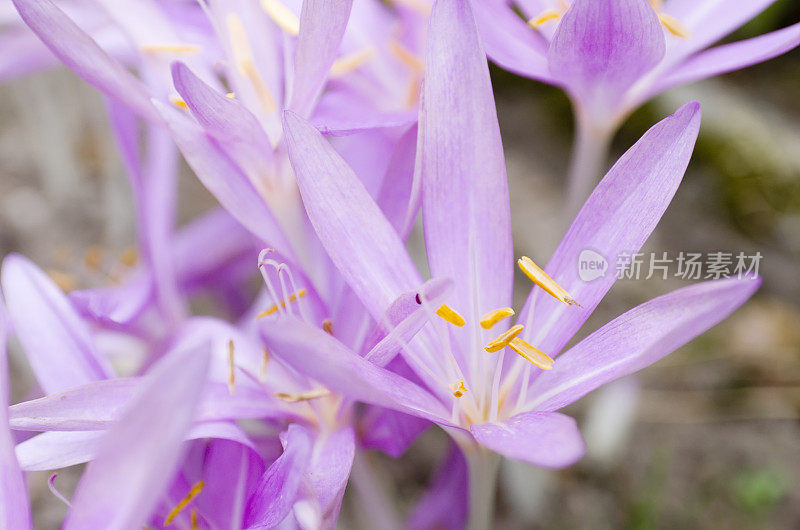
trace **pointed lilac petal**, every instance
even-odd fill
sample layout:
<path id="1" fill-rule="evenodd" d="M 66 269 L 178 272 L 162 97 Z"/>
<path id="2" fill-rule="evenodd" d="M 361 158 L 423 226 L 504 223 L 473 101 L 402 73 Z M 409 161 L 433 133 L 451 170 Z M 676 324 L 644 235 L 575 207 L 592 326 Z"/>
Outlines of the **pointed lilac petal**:
<path id="1" fill-rule="evenodd" d="M 124 102 L 140 116 L 145 119 L 160 123 L 160 118 L 150 102 L 151 97 L 147 88 L 121 64 L 101 49 L 99 45 L 50 0 L 14 0 L 14 4 L 25 22 L 58 58 L 84 80 L 103 92 Z"/>
<path id="2" fill-rule="evenodd" d="M 6 311 L 0 299 L 0 528 L 21 529 L 32 528 L 31 516 L 26 485 L 15 451 L 15 444 L 9 428 L 8 412 L 9 387 L 7 353 L 8 327 Z"/>
<path id="3" fill-rule="evenodd" d="M 580 255 L 587 250 L 597 253 L 607 261 L 609 269 L 615 266 L 618 257 L 624 253 L 636 253 L 651 234 L 670 202 L 688 165 L 700 125 L 700 108 L 698 103 L 689 103 L 654 126 L 618 160 L 590 196 L 547 265 L 546 272 L 572 295 L 583 307 L 565 305 L 538 288 L 532 290 L 518 321 L 526 326 L 524 338 L 549 355 L 555 356 L 579 329 L 615 281 L 615 271 L 606 269 L 606 274 L 589 282 L 582 281 L 579 274 Z"/>
<path id="4" fill-rule="evenodd" d="M 455 444 L 451 442 L 447 455 L 442 461 L 425 493 L 417 503 L 408 521 L 407 528 L 411 530 L 425 530 L 429 529 L 458 530 L 466 528 L 469 502 L 467 464 L 461 451 Z"/>
<path id="5" fill-rule="evenodd" d="M 419 183 L 414 180 L 415 174 L 414 168 L 416 156 L 417 134 L 417 127 L 415 123 L 399 139 L 392 155 L 381 185 L 376 197 L 376 202 L 388 220 L 399 234 L 402 240 L 406 240 L 412 229 L 418 213 L 421 198 Z"/>
<path id="6" fill-rule="evenodd" d="M 314 450 L 306 473 L 322 513 L 323 520 L 328 521 L 331 527 L 335 526 L 345 489 L 348 482 L 353 463 L 355 451 L 355 434 L 352 426 L 347 426 L 329 433 L 324 434 L 317 437 Z"/>
<path id="7" fill-rule="evenodd" d="M 548 55 L 549 66 L 554 78 L 565 86 L 572 96 L 581 102 L 581 107 L 586 108 L 593 114 L 613 112 L 627 90 L 664 57 L 666 45 L 664 32 L 654 10 L 646 0 L 608 0 L 600 2 L 593 0 L 575 0 L 561 21 L 554 35 Z"/>
<path id="8" fill-rule="evenodd" d="M 97 456 L 84 473 L 73 498 L 73 503 L 64 525 L 64 529 L 101 528 L 134 528 L 142 526 L 173 478 L 172 473 L 177 466 L 184 438 L 189 430 L 198 399 L 202 393 L 209 361 L 207 349 L 201 346 L 181 351 L 171 350 L 148 374 L 119 420 L 101 440 Z"/>
<path id="9" fill-rule="evenodd" d="M 398 410 L 449 426 L 448 412 L 440 402 L 425 390 L 404 378 L 371 363 L 350 350 L 329 334 L 296 319 L 287 318 L 262 326 L 261 332 L 271 350 L 284 361 L 302 373 L 318 381 L 333 391 L 345 394 L 356 400 Z"/>
<path id="10" fill-rule="evenodd" d="M 73 291 L 67 296 L 77 312 L 83 317 L 110 327 L 120 326 L 124 327 L 134 322 L 151 304 L 155 300 L 151 275 L 137 274 L 123 284 L 100 288 Z"/>
<path id="11" fill-rule="evenodd" d="M 492 61 L 503 68 L 519 75 L 549 83 L 553 81 L 547 62 L 547 42 L 533 31 L 525 21 L 520 18 L 504 0 L 473 0 L 472 5 L 482 42 L 487 54 Z"/>
<path id="12" fill-rule="evenodd" d="M 245 516 L 245 523 L 248 528 L 271 528 L 281 522 L 289 513 L 295 501 L 302 482 L 303 476 L 309 464 L 313 443 L 313 435 L 309 430 L 297 424 L 293 424 L 289 426 L 283 454 L 266 470 L 255 490 L 248 501 Z"/>
<path id="13" fill-rule="evenodd" d="M 109 378 L 112 374 L 110 365 L 95 346 L 88 327 L 70 304 L 66 296 L 42 271 L 26 258 L 12 254 L 3 261 L 1 282 L 10 318 L 17 336 L 25 351 L 28 361 L 44 393 L 52 393 L 89 382 Z"/>
<path id="14" fill-rule="evenodd" d="M 346 28 L 352 6 L 354 0 L 305 0 L 302 6 L 299 32 L 296 50 L 294 83 L 289 108 L 304 117 L 308 117 L 315 101 L 321 90 L 338 53 L 340 44 Z"/>
<path id="15" fill-rule="evenodd" d="M 283 118 L 289 154 L 308 215 L 321 241 L 337 268 L 365 306 L 375 318 L 380 318 L 385 310 L 400 293 L 410 290 L 423 283 L 400 238 L 351 169 L 313 126 L 295 114 L 287 112 Z"/>
<path id="16" fill-rule="evenodd" d="M 678 65 L 671 71 L 660 77 L 656 83 L 648 92 L 644 99 L 675 86 L 696 81 L 720 74 L 729 72 L 762 62 L 787 52 L 800 45 L 800 23 L 782 29 L 753 38 L 720 46 L 698 53 Z"/>
<path id="17" fill-rule="evenodd" d="M 689 33 L 689 38 L 671 38 L 669 43 L 664 66 L 670 66 L 675 65 L 685 58 L 713 44 L 755 17 L 776 0 L 707 0 L 702 1 L 692 0 L 669 0 L 664 7 L 664 12 L 678 19 Z"/>
<path id="18" fill-rule="evenodd" d="M 172 74 L 176 89 L 200 124 L 219 144 L 254 182 L 271 178 L 275 170 L 273 158 L 273 148 L 267 135 L 256 117 L 239 101 L 219 93 L 200 79 L 183 63 L 177 62 L 172 64 Z"/>
<path id="19" fill-rule="evenodd" d="M 553 369 L 538 376 L 531 385 L 528 394 L 532 399 L 530 406 L 537 410 L 557 410 L 576 400 L 600 386 L 650 365 L 725 319 L 753 295 L 760 285 L 760 279 L 727 279 L 696 284 L 653 299 L 627 312 L 601 328 L 559 357 Z"/>
<path id="20" fill-rule="evenodd" d="M 204 185 L 228 212 L 265 243 L 279 250 L 287 256 L 293 256 L 291 246 L 282 231 L 279 224 L 270 211 L 265 201 L 242 172 L 212 141 L 199 126 L 174 108 L 155 102 L 171 130 L 177 143 L 187 162 Z"/>
<path id="21" fill-rule="evenodd" d="M 551 412 L 527 412 L 513 416 L 504 422 L 475 424 L 470 429 L 476 440 L 483 445 L 502 455 L 515 460 L 520 460 L 540 467 L 551 468 L 561 468 L 571 465 L 580 459 L 585 454 L 585 444 L 574 419 L 563 414 Z"/>
<path id="22" fill-rule="evenodd" d="M 421 174 L 426 247 L 432 275 L 452 278 L 455 282 L 456 310 L 469 311 L 468 320 L 496 308 L 510 306 L 513 277 L 513 254 L 507 181 L 503 150 L 486 59 L 481 47 L 471 9 L 467 0 L 440 0 L 433 6 L 427 43 L 425 78 L 419 124 L 419 170 Z M 480 294 L 473 292 L 475 286 L 480 286 Z M 481 307 L 474 307 L 473 301 L 478 302 Z"/>

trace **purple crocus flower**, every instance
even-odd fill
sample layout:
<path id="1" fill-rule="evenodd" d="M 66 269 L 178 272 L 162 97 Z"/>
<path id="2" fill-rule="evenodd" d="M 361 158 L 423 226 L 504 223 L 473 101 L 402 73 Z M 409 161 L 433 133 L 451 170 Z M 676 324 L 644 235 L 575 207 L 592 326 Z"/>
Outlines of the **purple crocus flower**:
<path id="1" fill-rule="evenodd" d="M 290 156 L 309 217 L 328 253 L 352 289 L 377 322 L 403 298 L 416 301 L 417 312 L 386 336 L 379 363 L 373 355 L 361 356 L 331 336 L 289 316 L 261 328 L 271 349 L 305 374 L 354 399 L 415 414 L 443 425 L 463 449 L 470 468 L 473 516 L 486 516 L 493 497 L 488 489 L 494 469 L 488 450 L 544 467 L 567 467 L 583 455 L 584 446 L 574 420 L 556 411 L 602 385 L 647 366 L 721 321 L 751 296 L 761 283 L 756 279 L 704 282 L 660 296 L 631 310 L 602 327 L 563 354 L 558 355 L 613 284 L 613 276 L 584 283 L 577 274 L 579 252 L 588 248 L 608 257 L 639 250 L 668 205 L 689 162 L 700 121 L 699 105 L 691 102 L 649 130 L 608 173 L 581 210 L 543 272 L 529 258 L 520 259 L 521 268 L 542 288 L 533 290 L 513 327 L 504 318 L 512 315 L 513 253 L 504 158 L 488 72 L 471 10 L 466 0 L 440 0 L 433 8 L 426 52 L 426 74 L 421 106 L 417 177 L 423 190 L 423 214 L 428 260 L 433 278 L 450 278 L 454 288 L 444 295 L 445 304 L 431 303 L 419 288 L 423 281 L 394 230 L 352 171 L 311 124 L 289 111 L 284 118 Z M 418 385 L 380 366 L 399 353 L 423 384 Z M 411 339 L 402 330 L 413 320 L 419 333 Z"/>
<path id="2" fill-rule="evenodd" d="M 576 140 L 570 176 L 570 216 L 576 211 L 605 167 L 608 143 L 619 125 L 638 106 L 667 89 L 759 63 L 791 50 L 800 44 L 800 23 L 777 31 L 746 40 L 709 48 L 769 6 L 775 0 L 609 0 L 600 2 L 593 0 L 488 0 L 473 2 L 486 52 L 494 62 L 515 73 L 564 88 L 572 99 L 576 118 Z M 518 7 L 526 19 L 513 12 Z"/>

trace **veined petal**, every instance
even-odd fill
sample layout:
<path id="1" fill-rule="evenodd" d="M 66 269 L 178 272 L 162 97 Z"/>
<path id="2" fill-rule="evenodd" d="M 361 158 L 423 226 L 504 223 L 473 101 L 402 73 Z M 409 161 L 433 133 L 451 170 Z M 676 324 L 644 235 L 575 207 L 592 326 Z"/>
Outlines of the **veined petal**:
<path id="1" fill-rule="evenodd" d="M 386 309 L 400 293 L 416 288 L 422 281 L 395 229 L 389 223 L 352 170 L 313 126 L 292 112 L 284 114 L 284 125 L 289 154 L 308 216 L 330 257 L 345 279 L 374 318 L 380 319 Z"/>
<path id="2" fill-rule="evenodd" d="M 353 0 L 305 0 L 302 7 L 296 52 L 294 85 L 289 108 L 300 115 L 307 118 L 334 62 L 349 18 Z"/>
<path id="3" fill-rule="evenodd" d="M 308 478 L 321 509 L 323 520 L 327 521 L 331 527 L 335 526 L 345 489 L 348 482 L 353 463 L 355 451 L 355 433 L 352 426 L 347 426 L 317 437 L 314 450 L 306 474 Z"/>
<path id="4" fill-rule="evenodd" d="M 506 169 L 489 73 L 468 0 L 440 0 L 433 6 L 427 42 L 425 76 L 419 126 L 419 167 L 423 190 L 423 211 L 426 245 L 432 275 L 452 278 L 456 283 L 456 308 L 463 311 L 471 308 L 470 317 L 483 314 L 492 308 L 510 306 L 513 275 L 513 254 Z M 481 290 L 479 298 L 472 290 L 476 284 Z M 473 301 L 478 301 L 481 307 L 473 307 Z"/>
<path id="5" fill-rule="evenodd" d="M 53 393 L 86 383 L 107 378 L 112 375 L 111 367 L 95 346 L 88 327 L 70 304 L 64 293 L 35 265 L 26 258 L 12 253 L 3 261 L 1 282 L 9 314 L 15 333 L 24 349 L 28 360 L 36 378 L 45 393 Z"/>
<path id="6" fill-rule="evenodd" d="M 306 470 L 309 464 L 313 442 L 313 435 L 308 429 L 297 424 L 293 424 L 289 426 L 283 454 L 266 470 L 253 494 L 248 501 L 245 516 L 245 523 L 248 528 L 272 528 L 282 521 L 288 514 L 294 504 Z"/>
<path id="7" fill-rule="evenodd" d="M 642 76 L 656 66 L 664 56 L 666 45 L 664 33 L 654 10 L 646 0 L 575 0 L 559 24 L 549 49 L 548 58 L 551 73 L 591 115 L 602 114 L 600 118 L 608 118 L 608 114 L 614 111 L 624 93 Z"/>
<path id="8" fill-rule="evenodd" d="M 28 494 L 23 474 L 16 456 L 14 440 L 9 429 L 8 418 L 8 404 L 9 394 L 7 352 L 6 347 L 8 336 L 8 324 L 5 307 L 0 299 L 0 527 L 12 529 L 21 529 L 32 528 L 31 515 L 28 499 Z"/>
<path id="9" fill-rule="evenodd" d="M 288 317 L 261 327 L 261 332 L 271 350 L 289 365 L 321 383 L 331 390 L 347 395 L 356 400 L 398 410 L 449 426 L 448 412 L 438 400 L 425 390 L 404 378 L 371 363 L 350 350 L 329 334 L 293 318 Z"/>
<path id="10" fill-rule="evenodd" d="M 689 103 L 654 126 L 617 161 L 587 200 L 544 270 L 582 306 L 567 306 L 539 289 L 533 289 L 518 320 L 525 325 L 524 339 L 553 357 L 558 353 L 585 321 L 615 281 L 614 270 L 607 270 L 605 275 L 588 282 L 581 280 L 579 272 L 581 256 L 586 250 L 605 259 L 610 269 L 614 267 L 620 254 L 638 252 L 657 224 L 670 202 L 688 165 L 700 125 L 700 108 L 698 103 Z"/>
<path id="11" fill-rule="evenodd" d="M 209 361 L 208 350 L 201 346 L 181 351 L 171 351 L 149 373 L 119 420 L 102 439 L 96 459 L 88 466 L 75 493 L 72 505 L 65 522 L 65 529 L 104 528 L 134 528 L 143 525 L 162 493 L 169 486 L 181 452 L 181 443 L 189 430 L 197 401 L 203 391 Z"/>
<path id="12" fill-rule="evenodd" d="M 151 104 L 149 90 L 119 62 L 112 58 L 87 34 L 50 0 L 14 0 L 14 4 L 25 22 L 60 60 L 87 82 L 108 95 L 126 103 L 141 117 L 151 121 L 160 122 L 160 117 Z"/>
<path id="13" fill-rule="evenodd" d="M 417 127 L 414 123 L 399 139 L 392 155 L 376 198 L 376 202 L 399 235 L 402 240 L 406 240 L 413 227 L 420 205 L 420 184 L 415 177 L 414 169 L 416 156 L 417 136 Z"/>
<path id="14" fill-rule="evenodd" d="M 643 99 L 647 99 L 651 96 L 678 85 L 696 81 L 720 74 L 736 70 L 765 61 L 794 49 L 800 44 L 800 23 L 782 29 L 753 38 L 715 47 L 698 53 L 679 64 L 672 70 L 661 76 Z"/>
<path id="15" fill-rule="evenodd" d="M 580 459 L 585 452 L 585 444 L 574 419 L 563 414 L 551 412 L 525 412 L 502 422 L 477 424 L 472 426 L 470 430 L 477 441 L 490 449 L 511 459 L 521 460 L 540 467 L 551 468 L 561 468 L 571 465 Z"/>
<path id="16" fill-rule="evenodd" d="M 653 363 L 725 319 L 753 295 L 761 283 L 759 279 L 727 279 L 696 284 L 653 299 L 627 312 L 604 326 L 559 357 L 554 369 L 537 376 L 527 394 L 533 398 L 529 405 L 536 410 L 558 410 L 595 389 L 613 380 L 635 372 Z"/>

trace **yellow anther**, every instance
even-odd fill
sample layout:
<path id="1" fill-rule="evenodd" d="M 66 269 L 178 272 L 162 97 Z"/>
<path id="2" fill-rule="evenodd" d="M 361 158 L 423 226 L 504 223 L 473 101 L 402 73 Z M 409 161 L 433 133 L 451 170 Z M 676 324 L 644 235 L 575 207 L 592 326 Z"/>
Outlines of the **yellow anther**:
<path id="1" fill-rule="evenodd" d="M 188 106 L 186 102 L 180 97 L 175 95 L 171 95 L 169 98 L 170 102 L 175 106 L 184 109 L 188 109 Z"/>
<path id="2" fill-rule="evenodd" d="M 191 510 L 190 511 L 190 525 L 191 530 L 197 530 L 198 528 L 198 522 L 197 515 L 196 511 L 193 509 Z"/>
<path id="3" fill-rule="evenodd" d="M 74 276 L 64 272 L 56 270 L 48 270 L 47 274 L 60 289 L 65 292 L 68 293 L 78 288 L 79 282 Z"/>
<path id="4" fill-rule="evenodd" d="M 168 44 L 153 44 L 140 46 L 140 50 L 145 53 L 157 54 L 158 53 L 189 54 L 195 54 L 201 52 L 201 47 L 196 45 L 184 44 Z"/>
<path id="5" fill-rule="evenodd" d="M 269 351 L 265 346 L 263 349 L 262 362 L 260 367 L 259 378 L 260 381 L 263 382 L 266 380 L 268 364 L 270 358 Z"/>
<path id="6" fill-rule="evenodd" d="M 276 109 L 275 100 L 261 77 L 255 65 L 252 52 L 247 37 L 245 29 L 239 17 L 231 12 L 226 19 L 229 36 L 231 41 L 232 53 L 237 67 L 242 75 L 246 76 L 252 85 L 261 105 L 263 110 L 267 113 L 271 113 Z"/>
<path id="7" fill-rule="evenodd" d="M 484 348 L 487 352 L 492 353 L 496 352 L 509 345 L 523 329 L 523 325 L 515 325 L 495 339 L 489 342 Z"/>
<path id="8" fill-rule="evenodd" d="M 398 40 L 392 40 L 389 44 L 389 51 L 401 62 L 414 72 L 420 72 L 424 71 L 424 61 L 406 47 Z"/>
<path id="9" fill-rule="evenodd" d="M 327 318 L 323 320 L 322 325 L 324 331 L 331 335 L 333 335 L 333 330 L 332 323 L 331 319 Z"/>
<path id="10" fill-rule="evenodd" d="M 524 358 L 536 366 L 544 370 L 551 370 L 555 361 L 547 355 L 520 338 L 514 338 L 509 344 L 510 348 Z"/>
<path id="11" fill-rule="evenodd" d="M 377 53 L 376 49 L 372 46 L 368 46 L 362 50 L 352 53 L 335 60 L 331 68 L 330 73 L 330 78 L 337 78 L 358 70 L 361 66 L 374 58 Z"/>
<path id="12" fill-rule="evenodd" d="M 528 20 L 528 25 L 534 29 L 538 29 L 547 22 L 561 18 L 562 12 L 558 10 L 554 9 L 547 9 L 532 19 Z"/>
<path id="13" fill-rule="evenodd" d="M 691 35 L 686 27 L 676 18 L 670 15 L 663 13 L 658 13 L 658 18 L 661 24 L 673 35 L 680 38 L 687 38 Z"/>
<path id="14" fill-rule="evenodd" d="M 459 398 L 461 397 L 468 391 L 463 381 L 459 380 L 459 381 L 450 384 L 449 387 L 450 390 L 454 396 L 454 397 Z"/>
<path id="15" fill-rule="evenodd" d="M 449 323 L 455 326 L 459 327 L 463 327 L 466 323 L 463 317 L 457 312 L 445 304 L 442 304 L 436 312 L 437 315 Z"/>
<path id="16" fill-rule="evenodd" d="M 230 99 L 234 99 L 235 97 L 235 93 L 233 92 L 229 92 L 225 94 L 225 98 L 226 97 Z"/>
<path id="17" fill-rule="evenodd" d="M 480 325 L 485 329 L 490 329 L 500 321 L 515 314 L 514 309 L 507 307 L 505 308 L 500 308 L 489 312 L 484 315 L 480 321 Z"/>
<path id="18" fill-rule="evenodd" d="M 262 8 L 276 25 L 291 35 L 298 35 L 300 23 L 295 14 L 286 6 L 278 0 L 261 0 L 260 4 Z"/>
<path id="19" fill-rule="evenodd" d="M 97 271 L 101 269 L 104 261 L 103 256 L 103 248 L 97 245 L 93 245 L 88 248 L 84 257 L 84 262 L 87 267 L 92 270 Z"/>
<path id="20" fill-rule="evenodd" d="M 125 250 L 122 254 L 119 259 L 120 263 L 128 267 L 133 267 L 137 264 L 138 260 L 138 252 L 136 248 L 131 247 Z"/>
<path id="21" fill-rule="evenodd" d="M 258 314 L 256 318 L 261 318 L 273 314 L 279 310 L 278 304 L 276 304 L 271 307 L 263 312 Z M 289 296 L 288 301 L 290 303 L 295 301 L 299 298 L 305 296 L 307 293 L 306 289 L 302 289 Z M 287 301 L 285 300 L 280 302 L 280 308 L 285 308 Z"/>
<path id="22" fill-rule="evenodd" d="M 227 344 L 228 348 L 228 386 L 230 395 L 233 396 L 235 395 L 235 374 L 234 351 L 234 345 L 233 340 L 229 339 Z"/>
<path id="23" fill-rule="evenodd" d="M 198 496 L 204 487 L 204 482 L 201 481 L 192 486 L 189 492 L 168 514 L 164 522 L 164 526 L 168 526 L 194 498 Z"/>
<path id="24" fill-rule="evenodd" d="M 650 4 L 653 9 L 658 12 L 662 10 L 663 8 L 663 1 L 661 0 L 650 0 Z"/>
<path id="25" fill-rule="evenodd" d="M 295 394 L 291 394 L 280 392 L 274 394 L 277 398 L 287 402 L 293 403 L 312 400 L 330 395 L 330 390 L 323 388 L 318 389 L 302 393 Z"/>
<path id="26" fill-rule="evenodd" d="M 581 307 L 575 299 L 562 287 L 558 284 L 545 272 L 533 262 L 530 258 L 523 256 L 517 261 L 520 268 L 534 283 L 542 288 L 549 294 L 567 305 L 577 305 Z"/>

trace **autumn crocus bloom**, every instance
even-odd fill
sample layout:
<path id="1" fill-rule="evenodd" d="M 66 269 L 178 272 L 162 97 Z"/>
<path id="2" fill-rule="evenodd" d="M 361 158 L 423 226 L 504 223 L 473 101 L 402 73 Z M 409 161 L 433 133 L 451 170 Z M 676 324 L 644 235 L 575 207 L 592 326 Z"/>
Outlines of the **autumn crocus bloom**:
<path id="1" fill-rule="evenodd" d="M 564 88 L 572 100 L 576 117 L 576 138 L 570 176 L 570 215 L 574 214 L 605 167 L 608 143 L 621 122 L 642 103 L 670 88 L 760 63 L 795 48 L 800 42 L 800 24 L 746 40 L 709 48 L 772 4 L 775 0 L 609 0 L 600 2 L 593 0 L 520 0 L 512 3 L 502 0 L 474 1 L 479 28 L 489 57 L 499 65 L 515 73 Z M 518 7 L 524 18 L 512 10 L 512 5 Z"/>
<path id="2" fill-rule="evenodd" d="M 288 316 L 261 330 L 274 353 L 329 388 L 368 402 L 435 419 L 462 447 L 469 463 L 473 523 L 487 526 L 492 498 L 493 469 L 491 451 L 540 466 L 561 468 L 578 460 L 585 449 L 574 420 L 556 411 L 609 381 L 646 367 L 723 319 L 752 295 L 760 281 L 752 279 L 700 283 L 656 298 L 625 313 L 559 356 L 560 352 L 614 283 L 611 274 L 586 283 L 577 276 L 578 254 L 587 247 L 609 257 L 639 251 L 669 203 L 688 164 L 700 122 L 699 104 L 689 103 L 651 129 L 612 168 L 587 201 L 543 272 L 530 259 L 520 259 L 520 267 L 537 283 L 513 327 L 510 322 L 514 262 L 504 158 L 486 64 L 469 4 L 464 0 L 440 0 L 433 9 L 427 47 L 425 81 L 420 114 L 418 177 L 423 190 L 423 216 L 427 251 L 432 277 L 451 279 L 455 286 L 442 304 L 432 304 L 418 292 L 417 303 L 429 320 L 415 338 L 395 341 L 393 353 L 400 353 L 422 383 L 418 386 L 351 351 L 334 338 Z M 423 282 L 396 233 L 350 169 L 313 127 L 289 112 L 284 117 L 290 155 L 309 217 L 326 249 L 357 296 L 378 322 L 400 296 L 417 291 Z"/>

